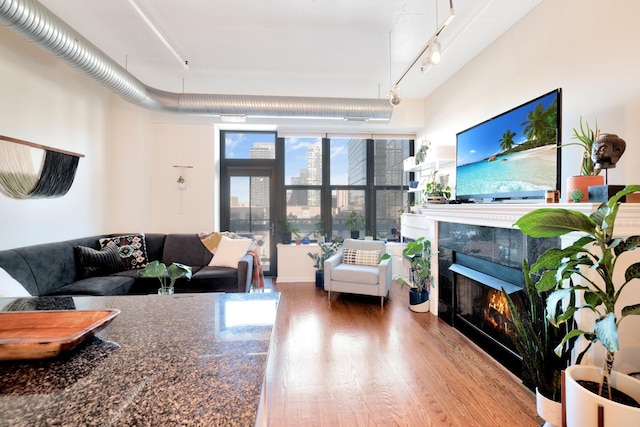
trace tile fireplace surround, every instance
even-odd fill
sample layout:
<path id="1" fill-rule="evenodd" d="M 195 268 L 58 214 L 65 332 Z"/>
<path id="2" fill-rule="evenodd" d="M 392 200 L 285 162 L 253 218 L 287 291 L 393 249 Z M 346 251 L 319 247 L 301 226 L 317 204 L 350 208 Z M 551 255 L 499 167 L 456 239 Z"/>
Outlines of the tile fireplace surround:
<path id="1" fill-rule="evenodd" d="M 579 204 L 564 203 L 556 204 L 514 204 L 503 203 L 499 204 L 430 205 L 421 209 L 419 214 L 404 214 L 402 218 L 402 237 L 413 239 L 424 236 L 431 240 L 434 251 L 438 250 L 440 222 L 518 230 L 513 225 L 521 216 L 530 211 L 544 207 L 569 209 L 579 211 L 588 215 L 597 208 L 598 204 L 583 203 Z M 640 335 L 632 333 L 640 328 L 640 316 L 630 316 L 621 324 L 620 333 L 621 350 L 616 358 L 616 368 L 624 372 L 640 371 L 640 354 L 633 349 L 640 348 Z M 621 237 L 640 234 L 640 204 L 621 204 L 616 223 L 615 235 Z M 441 315 L 443 308 L 439 301 L 440 290 L 438 264 L 435 258 L 432 266 L 434 281 L 431 298 L 431 313 Z M 600 365 L 604 354 L 601 346 L 594 346 L 583 363 Z M 621 306 L 626 305 L 625 301 L 640 301 L 640 284 L 634 287 L 630 286 L 625 289 Z M 618 266 L 621 276 L 628 264 L 640 261 L 640 249 Z M 564 248 L 579 237 L 578 233 L 571 233 L 560 238 L 560 245 Z M 585 347 L 583 340 L 577 348 L 576 353 Z"/>

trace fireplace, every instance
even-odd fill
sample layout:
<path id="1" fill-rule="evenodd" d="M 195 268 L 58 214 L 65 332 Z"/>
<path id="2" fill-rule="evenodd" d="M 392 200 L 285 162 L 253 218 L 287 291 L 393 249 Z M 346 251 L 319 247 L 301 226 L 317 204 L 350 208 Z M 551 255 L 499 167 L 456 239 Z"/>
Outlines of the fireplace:
<path id="1" fill-rule="evenodd" d="M 515 331 L 502 289 L 512 296 L 522 292 L 524 285 L 524 280 L 521 269 L 522 258 L 526 258 L 529 263 L 534 263 L 540 253 L 559 243 L 558 239 L 533 239 L 526 236 L 516 229 L 510 229 L 450 223 L 439 223 L 439 272 L 438 313 L 441 318 L 464 334 L 513 373 L 520 376 L 522 371 L 522 362 L 512 342 L 511 334 Z"/>

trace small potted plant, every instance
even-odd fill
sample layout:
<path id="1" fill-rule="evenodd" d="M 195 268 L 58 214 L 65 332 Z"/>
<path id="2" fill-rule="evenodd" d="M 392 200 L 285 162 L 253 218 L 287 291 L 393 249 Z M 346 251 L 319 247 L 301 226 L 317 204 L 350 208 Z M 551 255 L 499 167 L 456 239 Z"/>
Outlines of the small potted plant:
<path id="1" fill-rule="evenodd" d="M 557 237 L 572 232 L 580 232 L 584 235 L 566 248 L 552 248 L 542 254 L 531 268 L 531 272 L 541 272 L 540 277 L 535 286 L 539 292 L 551 292 L 546 299 L 547 317 L 552 324 L 558 325 L 575 320 L 576 313 L 584 311 L 591 313 L 593 321 L 590 325 L 585 319 L 563 337 L 561 345 L 576 337 L 583 336 L 590 343 L 577 357 L 576 364 L 566 369 L 566 402 L 568 426 L 596 426 L 595 405 L 603 405 L 606 425 L 635 425 L 640 417 L 640 407 L 613 402 L 611 385 L 636 400 L 640 400 L 640 381 L 634 378 L 612 370 L 615 352 L 619 349 L 618 330 L 621 321 L 629 315 L 640 315 L 640 302 L 619 308 L 619 297 L 631 283 L 637 283 L 640 278 L 640 263 L 635 263 L 628 267 L 622 276 L 614 275 L 616 264 L 622 255 L 640 246 L 640 236 L 632 236 L 625 239 L 614 237 L 614 228 L 621 198 L 629 194 L 640 191 L 640 185 L 631 185 L 614 195 L 588 216 L 578 211 L 558 208 L 541 208 L 523 215 L 515 224 L 526 234 L 533 237 Z M 606 353 L 603 368 L 580 366 L 581 359 L 596 341 L 605 347 Z M 595 393 L 580 385 L 579 381 L 596 384 Z M 568 299 L 569 304 L 557 304 Z"/>
<path id="2" fill-rule="evenodd" d="M 429 312 L 429 290 L 432 282 L 431 267 L 431 258 L 437 253 L 432 253 L 431 242 L 423 236 L 413 241 L 407 242 L 402 252 L 403 259 L 407 260 L 410 264 L 408 281 L 402 277 L 396 278 L 396 283 L 403 287 L 405 284 L 410 286 L 409 293 L 409 309 L 416 312 Z M 382 255 L 381 260 L 389 259 L 391 256 L 388 252 Z"/>
<path id="3" fill-rule="evenodd" d="M 292 233 L 296 233 L 300 230 L 299 229 L 293 225 L 293 223 L 288 219 L 283 220 L 285 221 L 281 221 L 282 242 L 284 244 L 291 244 L 292 240 Z"/>
<path id="4" fill-rule="evenodd" d="M 364 217 L 356 212 L 357 211 L 352 211 L 348 217 L 345 222 L 345 227 L 350 230 L 351 238 L 358 239 L 360 235 L 360 231 L 364 225 Z"/>
<path id="5" fill-rule="evenodd" d="M 192 276 L 192 267 L 179 263 L 173 263 L 168 267 L 163 263 L 156 260 L 149 263 L 143 270 L 139 271 L 139 275 L 146 277 L 156 277 L 160 282 L 161 287 L 157 290 L 159 295 L 168 295 L 174 293 L 174 286 L 177 279 L 185 277 L 189 280 Z M 169 283 L 167 285 L 167 279 L 169 279 Z"/>
<path id="6" fill-rule="evenodd" d="M 576 145 L 582 147 L 583 151 L 581 156 L 580 175 L 568 177 L 567 182 L 567 191 L 569 202 L 588 202 L 588 186 L 604 185 L 604 176 L 600 176 L 600 169 L 595 168 L 595 165 L 592 159 L 592 152 L 594 141 L 600 137 L 600 131 L 596 123 L 595 128 L 592 130 L 588 123 L 583 121 L 581 116 L 579 124 L 579 128 L 574 128 L 572 139 L 577 141 L 564 144 L 561 146 L 567 146 Z M 577 188 L 584 195 L 577 201 L 574 199 L 572 191 Z"/>
<path id="7" fill-rule="evenodd" d="M 451 189 L 448 185 L 448 175 L 437 175 L 437 171 L 433 171 L 429 180 L 426 185 L 425 189 L 423 191 L 424 198 L 427 203 L 444 203 L 451 197 Z"/>
<path id="8" fill-rule="evenodd" d="M 313 260 L 313 266 L 316 270 L 315 279 L 315 283 L 317 288 L 324 288 L 324 261 L 333 255 L 339 250 L 342 245 L 343 241 L 336 241 L 328 243 L 319 243 L 320 253 L 312 252 L 308 252 L 308 256 Z"/>
<path id="9" fill-rule="evenodd" d="M 324 221 L 318 221 L 315 223 L 314 234 L 315 236 L 318 244 L 323 243 L 325 242 L 326 236 L 326 229 Z"/>

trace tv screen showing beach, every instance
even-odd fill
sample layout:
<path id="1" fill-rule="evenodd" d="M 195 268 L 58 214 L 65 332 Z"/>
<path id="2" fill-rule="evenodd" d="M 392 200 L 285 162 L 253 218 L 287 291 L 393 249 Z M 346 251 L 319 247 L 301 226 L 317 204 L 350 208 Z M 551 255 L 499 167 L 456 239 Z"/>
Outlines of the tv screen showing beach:
<path id="1" fill-rule="evenodd" d="M 559 88 L 542 96 L 457 134 L 456 177 L 456 199 L 461 200 L 543 198 L 546 191 L 558 189 L 560 150 L 556 149 L 560 145 L 561 101 L 561 92 Z"/>

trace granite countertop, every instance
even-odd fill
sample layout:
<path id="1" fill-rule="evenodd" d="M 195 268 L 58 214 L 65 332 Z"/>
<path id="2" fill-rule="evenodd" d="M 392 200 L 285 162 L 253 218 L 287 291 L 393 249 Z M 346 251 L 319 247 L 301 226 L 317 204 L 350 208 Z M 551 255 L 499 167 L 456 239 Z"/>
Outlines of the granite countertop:
<path id="1" fill-rule="evenodd" d="M 75 349 L 49 360 L 0 362 L 0 426 L 130 426 L 134 425 L 173 426 L 251 426 L 255 424 L 263 384 L 271 334 L 279 299 L 279 293 L 230 294 L 205 293 L 162 296 L 71 297 L 22 299 L 19 304 L 28 309 L 74 308 L 86 310 L 99 309 L 118 309 L 122 312 L 105 329 Z M 7 304 L 16 305 L 16 300 L 0 299 L 0 309 L 7 309 Z"/>

